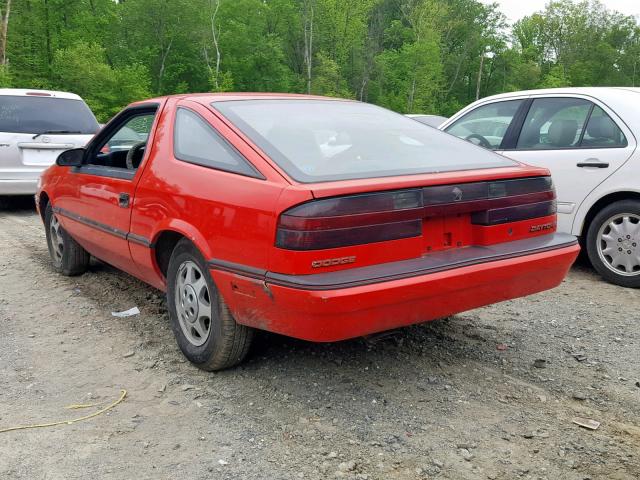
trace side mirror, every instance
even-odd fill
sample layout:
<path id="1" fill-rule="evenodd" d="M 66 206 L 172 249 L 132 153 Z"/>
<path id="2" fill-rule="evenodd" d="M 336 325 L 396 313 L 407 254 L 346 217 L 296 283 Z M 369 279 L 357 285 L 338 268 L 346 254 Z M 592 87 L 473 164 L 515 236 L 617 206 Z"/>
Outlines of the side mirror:
<path id="1" fill-rule="evenodd" d="M 82 165 L 85 152 L 85 148 L 76 148 L 74 149 L 66 150 L 59 155 L 56 160 L 56 164 L 59 166 L 78 167 Z"/>

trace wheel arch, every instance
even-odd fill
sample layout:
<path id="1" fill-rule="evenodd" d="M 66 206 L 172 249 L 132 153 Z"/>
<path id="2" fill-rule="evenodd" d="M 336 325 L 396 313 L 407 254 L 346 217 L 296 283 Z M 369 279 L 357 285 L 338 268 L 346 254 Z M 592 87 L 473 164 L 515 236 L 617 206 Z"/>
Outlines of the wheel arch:
<path id="1" fill-rule="evenodd" d="M 157 268 L 165 280 L 171 255 L 178 242 L 183 239 L 187 239 L 199 250 L 206 260 L 210 259 L 212 255 L 210 246 L 203 235 L 193 226 L 181 220 L 173 220 L 161 226 L 160 226 L 153 236 L 152 244 L 154 247 L 154 259 Z"/>
<path id="2" fill-rule="evenodd" d="M 154 258 L 158 271 L 162 274 L 162 278 L 166 279 L 170 258 L 173 251 L 178 242 L 185 237 L 180 233 L 173 230 L 163 230 L 158 234 L 153 243 L 154 245 Z"/>
<path id="3" fill-rule="evenodd" d="M 585 238 L 591 223 L 600 210 L 617 201 L 628 200 L 640 200 L 640 192 L 628 191 L 619 191 L 617 192 L 613 192 L 606 195 L 597 200 L 589 209 L 586 214 L 579 231 L 580 238 Z"/>
<path id="4" fill-rule="evenodd" d="M 44 222 L 45 218 L 45 214 L 47 205 L 50 203 L 50 199 L 48 194 L 44 191 L 40 191 L 37 201 L 37 208 L 43 222 Z"/>

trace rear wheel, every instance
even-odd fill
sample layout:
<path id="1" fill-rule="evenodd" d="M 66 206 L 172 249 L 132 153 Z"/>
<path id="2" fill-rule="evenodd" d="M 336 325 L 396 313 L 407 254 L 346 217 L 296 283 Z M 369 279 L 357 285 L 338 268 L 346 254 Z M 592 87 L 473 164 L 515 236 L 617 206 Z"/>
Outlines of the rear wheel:
<path id="1" fill-rule="evenodd" d="M 224 301 L 219 294 L 203 258 L 199 251 L 188 240 L 182 239 L 176 246 L 171 256 L 167 274 L 167 297 L 170 313 L 172 328 L 178 344 L 183 353 L 193 364 L 204 370 L 212 371 L 231 367 L 241 362 L 248 352 L 254 333 L 251 328 L 236 323 Z"/>
<path id="2" fill-rule="evenodd" d="M 45 211 L 45 221 L 46 237 L 53 268 L 57 272 L 67 276 L 72 276 L 79 275 L 85 272 L 89 266 L 90 258 L 90 254 L 72 238 L 63 228 L 53 211 L 51 204 L 47 204 Z"/>
<path id="3" fill-rule="evenodd" d="M 589 226 L 586 242 L 587 251 L 590 260 L 595 269 L 608 281 L 614 284 L 634 288 L 640 287 L 640 201 L 634 200 L 623 200 L 612 204 L 606 207 L 597 214 Z"/>

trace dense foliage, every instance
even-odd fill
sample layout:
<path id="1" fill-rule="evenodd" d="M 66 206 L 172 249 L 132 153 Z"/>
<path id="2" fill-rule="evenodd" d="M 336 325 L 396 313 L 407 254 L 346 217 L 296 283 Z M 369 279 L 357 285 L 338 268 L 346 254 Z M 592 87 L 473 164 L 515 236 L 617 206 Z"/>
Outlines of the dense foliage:
<path id="1" fill-rule="evenodd" d="M 640 28 L 635 18 L 605 9 L 597 0 L 579 2 L 568 0 L 551 2 L 545 10 L 525 18 L 510 27 L 496 5 L 486 5 L 474 0 L 12 0 L 0 0 L 0 16 L 4 19 L 10 2 L 5 52 L 0 51 L 0 86 L 54 88 L 76 92 L 84 97 L 103 121 L 130 101 L 158 94 L 205 91 L 263 91 L 308 92 L 361 99 L 401 111 L 450 114 L 479 96 L 520 89 L 572 85 L 634 85 L 639 82 Z"/>

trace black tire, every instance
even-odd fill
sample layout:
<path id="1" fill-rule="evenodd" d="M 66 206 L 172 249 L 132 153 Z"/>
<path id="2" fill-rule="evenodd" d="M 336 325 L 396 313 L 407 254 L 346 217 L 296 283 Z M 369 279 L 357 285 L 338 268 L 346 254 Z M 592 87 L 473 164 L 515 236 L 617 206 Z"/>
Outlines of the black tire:
<path id="1" fill-rule="evenodd" d="M 59 238 L 58 249 L 54 244 L 54 234 L 52 230 L 52 222 L 57 222 L 50 203 L 46 205 L 45 214 L 45 227 L 47 243 L 52 262 L 52 266 L 55 271 L 66 276 L 75 276 L 83 274 L 87 271 L 90 261 L 90 254 L 81 246 L 57 223 Z"/>
<path id="2" fill-rule="evenodd" d="M 623 200 L 611 204 L 601 210 L 594 218 L 590 224 L 587 232 L 586 243 L 586 247 L 590 262 L 597 272 L 608 282 L 625 287 L 636 288 L 640 288 L 640 270 L 626 273 L 617 273 L 613 270 L 623 271 L 619 268 L 612 267 L 610 261 L 607 261 L 607 256 L 603 254 L 605 258 L 603 259 L 598 248 L 599 242 L 603 241 L 599 237 L 600 232 L 604 225 L 608 225 L 610 221 L 618 215 L 628 214 L 640 218 L 640 201 L 636 200 Z M 631 234 L 628 240 L 625 235 L 621 235 L 620 240 L 627 243 L 620 243 L 623 252 L 633 252 L 629 255 L 640 254 L 640 235 L 636 234 Z M 606 226 L 604 231 L 606 234 Z"/>
<path id="3" fill-rule="evenodd" d="M 202 370 L 211 371 L 219 370 L 235 366 L 245 358 L 249 350 L 254 334 L 253 329 L 236 323 L 224 301 L 220 295 L 211 277 L 206 263 L 200 252 L 185 238 L 178 242 L 171 255 L 167 275 L 167 300 L 172 328 L 179 347 L 188 360 Z M 206 315 L 201 325 L 199 306 L 193 316 L 187 317 L 190 313 L 184 306 L 188 300 L 186 296 L 179 307 L 176 292 L 185 296 L 187 287 L 192 284 L 180 279 L 185 277 L 189 268 L 200 274 L 206 283 L 210 312 L 207 335 L 200 335 L 190 327 L 197 322 L 200 327 L 207 324 Z M 193 269 L 193 264 L 198 267 L 199 271 Z M 200 291 L 195 295 L 200 299 Z M 182 316 L 179 316 L 178 307 Z"/>

